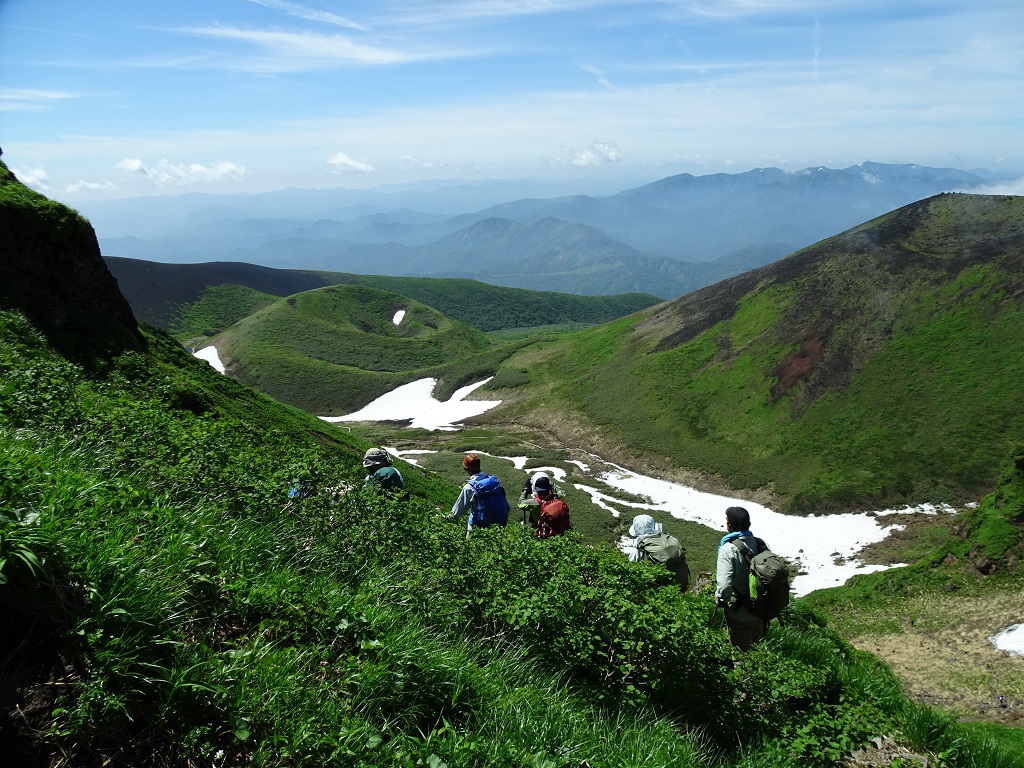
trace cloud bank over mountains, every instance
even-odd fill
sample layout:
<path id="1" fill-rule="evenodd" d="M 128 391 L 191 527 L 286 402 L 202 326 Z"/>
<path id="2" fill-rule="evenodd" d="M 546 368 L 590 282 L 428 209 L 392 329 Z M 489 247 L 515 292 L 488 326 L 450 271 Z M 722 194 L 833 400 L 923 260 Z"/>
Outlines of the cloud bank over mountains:
<path id="1" fill-rule="evenodd" d="M 0 5 L 0 64 L 11 76 L 0 93 L 6 160 L 69 201 L 145 195 L 166 186 L 215 193 L 332 186 L 406 183 L 437 177 L 465 179 L 559 177 L 585 185 L 639 184 L 682 172 L 698 174 L 771 166 L 791 170 L 818 165 L 844 167 L 867 157 L 881 161 L 1024 172 L 1022 62 L 1024 58 L 1024 5 L 997 0 L 892 4 L 878 0 L 789 0 L 785 2 L 573 0 L 499 3 L 353 0 L 340 12 L 293 0 L 258 0 L 227 4 L 200 3 L 92 5 L 57 0 L 53 3 L 11 2 Z M 134 157 L 147 172 L 126 170 L 122 163 Z"/>

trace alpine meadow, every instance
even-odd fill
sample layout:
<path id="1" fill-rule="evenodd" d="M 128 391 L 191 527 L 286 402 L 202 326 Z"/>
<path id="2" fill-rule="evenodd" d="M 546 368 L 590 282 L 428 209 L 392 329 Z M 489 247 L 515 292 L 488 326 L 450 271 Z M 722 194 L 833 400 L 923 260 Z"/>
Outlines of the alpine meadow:
<path id="1" fill-rule="evenodd" d="M 664 302 L 645 294 L 592 297 L 494 287 L 469 279 L 394 277 L 224 266 L 157 265 L 102 258 L 93 228 L 80 214 L 27 188 L 0 162 L 0 681 L 2 762 L 17 766 L 569 768 L 785 768 L 798 766 L 996 768 L 1024 767 L 1024 659 L 967 640 L 1021 621 L 1024 541 L 1024 198 L 948 193 L 914 202 L 781 259 Z M 704 579 L 683 593 L 665 568 L 628 560 L 616 545 L 629 523 L 625 507 L 600 507 L 571 481 L 581 462 L 572 449 L 643 467 L 651 474 L 756 499 L 793 515 L 820 515 L 931 503 L 953 511 L 908 519 L 903 531 L 863 551 L 864 562 L 895 565 L 792 600 L 761 644 L 735 658 Z M 477 449 L 511 494 L 536 466 L 561 469 L 575 530 L 544 540 L 521 524 L 467 531 L 444 520 L 463 483 L 462 453 Z M 317 417 L 350 414 L 401 384 L 434 378 L 438 398 L 487 380 L 471 397 L 500 403 L 454 430 L 408 429 L 401 421 L 336 426 Z M 390 495 L 364 484 L 363 452 L 379 445 L 436 451 L 413 463 L 396 459 L 407 493 Z M 659 517 L 687 547 L 693 574 L 712 570 L 720 530 Z M 230 376 L 189 354 L 185 346 L 215 346 Z M 288 496 L 296 479 L 320 490 L 306 499 Z"/>

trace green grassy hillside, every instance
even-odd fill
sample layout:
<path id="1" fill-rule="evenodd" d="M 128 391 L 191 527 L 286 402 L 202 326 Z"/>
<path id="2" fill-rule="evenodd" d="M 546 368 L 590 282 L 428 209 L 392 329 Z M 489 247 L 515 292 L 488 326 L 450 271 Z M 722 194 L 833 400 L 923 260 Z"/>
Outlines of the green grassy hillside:
<path id="1" fill-rule="evenodd" d="M 279 301 L 250 315 L 213 340 L 233 376 L 275 398 L 320 415 L 335 415 L 350 412 L 400 385 L 424 377 L 444 378 L 451 389 L 463 384 L 480 366 L 491 371 L 498 361 L 485 335 L 424 305 L 402 296 L 368 287 L 350 284 L 308 291 Z M 406 313 L 398 326 L 393 322 L 397 312 Z"/>
<path id="2" fill-rule="evenodd" d="M 732 488 L 768 490 L 783 509 L 813 511 L 914 502 L 976 499 L 994 485 L 1001 461 L 1024 434 L 1024 310 L 1024 198 L 944 195 L 900 210 L 773 264 L 624 319 L 524 349 L 504 363 L 490 388 L 507 403 L 490 418 L 545 424 L 568 445 L 575 435 L 595 433 L 656 465 L 683 467 L 721 478 Z"/>
<path id="3" fill-rule="evenodd" d="M 243 285 L 222 284 L 206 287 L 195 302 L 183 306 L 169 326 L 171 333 L 185 344 L 191 346 L 202 346 L 206 338 L 214 336 L 253 313 L 277 301 L 279 297 L 258 291 Z"/>
<path id="4" fill-rule="evenodd" d="M 981 733 L 908 700 L 884 664 L 843 642 L 798 601 L 764 644 L 733 665 L 722 628 L 710 625 L 709 596 L 680 593 L 663 570 L 628 561 L 612 547 L 583 545 L 575 535 L 540 542 L 517 526 L 473 533 L 438 518 L 457 486 L 404 464 L 410 498 L 359 490 L 361 441 L 218 374 L 161 333 L 146 331 L 139 349 L 98 355 L 86 366 L 69 360 L 23 314 L 0 309 L 0 699 L 0 756 L 17 766 L 186 766 L 536 768 L 657 765 L 702 768 L 780 768 L 834 765 L 878 735 L 948 768 L 1019 768 L 1024 762 L 1003 729 Z M 349 492 L 289 501 L 286 486 L 300 476 L 324 488 L 355 484 Z"/>
<path id="5" fill-rule="evenodd" d="M 660 298 L 644 293 L 627 293 L 608 296 L 585 296 L 547 291 L 543 274 L 539 274 L 533 290 L 500 287 L 462 278 L 428 278 L 357 275 L 349 276 L 356 282 L 410 297 L 480 330 L 491 331 L 571 324 L 595 325 L 630 314 L 660 302 Z"/>
<path id="6" fill-rule="evenodd" d="M 283 408 L 188 357 L 167 339 L 151 335 L 148 354 L 126 353 L 92 376 L 57 355 L 24 319 L 0 313 L 0 525 L 3 547 L 0 563 L 0 693 L 21 708 L 0 720 L 0 749 L 19 765 L 373 766 L 446 765 L 451 768 L 682 765 L 702 768 L 828 766 L 877 734 L 894 734 L 902 746 L 941 755 L 946 766 L 1020 767 L 1020 754 L 951 720 L 907 701 L 893 676 L 871 656 L 852 650 L 796 604 L 784 628 L 732 670 L 723 629 L 708 627 L 709 598 L 679 593 L 660 570 L 629 563 L 611 547 L 584 547 L 575 536 L 539 542 L 517 527 L 479 532 L 466 541 L 462 526 L 441 523 L 435 502 L 450 500 L 456 488 L 402 465 L 415 495 L 408 502 L 367 492 L 289 502 L 285 487 L 298 474 L 326 486 L 359 481 L 358 442 L 303 413 Z"/>

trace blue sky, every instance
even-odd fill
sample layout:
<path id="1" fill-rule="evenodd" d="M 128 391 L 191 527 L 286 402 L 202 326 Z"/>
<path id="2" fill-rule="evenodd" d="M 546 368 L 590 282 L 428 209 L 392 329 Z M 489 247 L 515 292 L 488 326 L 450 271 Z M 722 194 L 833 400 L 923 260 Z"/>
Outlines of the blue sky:
<path id="1" fill-rule="evenodd" d="M 176 0 L 156 3 L 137 0 L 0 0 L 0 141 L 4 160 L 26 183 L 67 202 L 139 195 L 378 185 L 426 179 L 561 177 L 587 185 L 631 184 L 681 173 L 737 172 L 770 165 L 790 170 L 819 165 L 841 168 L 864 160 L 1024 172 L 1024 4 L 1019 0 L 633 0 Z"/>

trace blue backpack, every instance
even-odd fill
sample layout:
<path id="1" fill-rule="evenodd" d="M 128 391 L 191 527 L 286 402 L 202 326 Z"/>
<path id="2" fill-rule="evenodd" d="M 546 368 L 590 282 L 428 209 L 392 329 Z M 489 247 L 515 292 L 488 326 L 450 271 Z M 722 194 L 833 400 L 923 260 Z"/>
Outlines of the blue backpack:
<path id="1" fill-rule="evenodd" d="M 468 482 L 474 493 L 474 500 L 472 514 L 472 527 L 487 527 L 493 525 L 506 526 L 510 507 L 506 497 L 505 491 L 496 477 L 492 475 L 480 473 L 469 478 Z"/>

